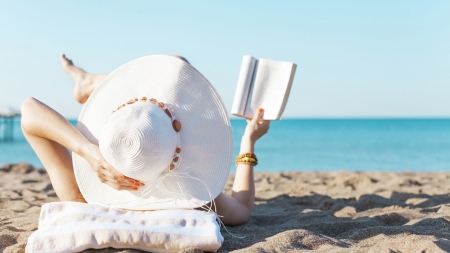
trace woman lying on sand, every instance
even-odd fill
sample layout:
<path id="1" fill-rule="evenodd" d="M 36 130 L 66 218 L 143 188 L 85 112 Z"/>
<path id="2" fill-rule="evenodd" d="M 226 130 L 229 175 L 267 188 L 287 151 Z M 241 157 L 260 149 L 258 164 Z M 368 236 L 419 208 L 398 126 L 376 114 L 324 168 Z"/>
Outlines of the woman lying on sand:
<path id="1" fill-rule="evenodd" d="M 43 103 L 33 98 L 27 98 L 21 106 L 22 118 L 21 122 L 23 133 L 49 174 L 55 192 L 62 201 L 71 201 L 86 202 L 85 198 L 89 201 L 77 182 L 70 150 L 87 161 L 98 177 L 101 182 L 116 190 L 133 192 L 138 191 L 147 184 L 137 179 L 125 176 L 106 161 L 98 145 L 94 144 L 84 134 L 74 127 L 61 115 Z M 262 121 L 263 109 L 259 109 L 254 118 L 249 120 L 241 141 L 240 154 L 247 154 L 237 160 L 237 168 L 231 196 L 220 193 L 214 200 L 218 215 L 223 216 L 222 220 L 224 224 L 232 226 L 242 224 L 248 220 L 253 206 L 255 194 L 253 171 L 253 167 L 257 162 L 256 157 L 253 155 L 256 141 L 269 130 L 269 121 Z M 60 58 L 64 71 L 75 81 L 74 96 L 79 103 L 85 103 L 97 87 L 107 75 L 90 74 L 75 65 L 62 54 Z M 172 116 L 165 108 L 163 103 L 158 104 L 171 119 L 176 132 L 180 131 L 181 126 L 188 128 L 187 122 L 183 122 L 178 126 Z M 182 65 L 186 68 L 192 68 L 184 58 L 179 56 L 162 58 L 164 60 L 173 61 L 174 57 L 178 58 L 174 64 Z M 146 102 L 147 98 L 142 96 L 142 101 Z M 170 170 L 174 169 L 171 162 Z M 196 159 L 204 159 L 201 157 L 195 157 Z M 128 105 L 127 108 L 135 105 Z"/>

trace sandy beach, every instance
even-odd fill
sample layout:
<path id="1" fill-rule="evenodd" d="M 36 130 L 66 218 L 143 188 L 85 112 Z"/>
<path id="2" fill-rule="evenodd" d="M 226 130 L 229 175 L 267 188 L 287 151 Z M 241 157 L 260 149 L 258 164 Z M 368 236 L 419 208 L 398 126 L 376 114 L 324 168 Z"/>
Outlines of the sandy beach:
<path id="1" fill-rule="evenodd" d="M 401 173 L 355 172 L 340 171 L 338 172 L 309 172 L 255 173 L 257 201 L 250 219 L 246 224 L 235 227 L 228 227 L 229 233 L 246 238 L 233 237 L 222 228 L 222 234 L 226 238 L 219 252 L 308 252 L 312 250 L 319 252 L 450 252 L 450 173 Z M 45 202 L 58 201 L 46 172 L 25 164 L 6 165 L 0 166 L 0 252 L 23 252 L 29 235 L 37 229 L 40 208 Z M 119 250 L 118 249 L 90 250 L 86 252 L 139 252 L 135 250 Z M 230 175 L 225 191 L 229 193 L 234 175 Z M 199 249 L 189 249 L 182 252 L 199 252 Z"/>

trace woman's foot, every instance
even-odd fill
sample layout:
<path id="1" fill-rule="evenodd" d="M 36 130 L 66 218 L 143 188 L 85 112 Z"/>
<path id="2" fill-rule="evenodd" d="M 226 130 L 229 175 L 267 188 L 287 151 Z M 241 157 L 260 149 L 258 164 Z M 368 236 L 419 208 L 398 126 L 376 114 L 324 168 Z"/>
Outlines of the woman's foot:
<path id="1" fill-rule="evenodd" d="M 63 54 L 60 57 L 63 70 L 74 80 L 75 84 L 73 94 L 76 100 L 80 103 L 85 103 L 95 88 L 107 75 L 97 74 L 92 74 L 88 73 L 82 69 L 74 65 L 72 61 Z"/>
<path id="2" fill-rule="evenodd" d="M 61 54 L 60 59 L 63 70 L 74 80 L 75 84 L 73 94 L 76 100 L 81 104 L 85 103 L 98 84 L 108 75 L 104 74 L 94 74 L 88 73 L 82 69 L 74 65 L 72 61 L 65 56 L 65 54 Z M 172 56 L 180 59 L 188 63 L 189 63 L 187 59 L 181 56 L 177 55 L 172 55 Z"/>

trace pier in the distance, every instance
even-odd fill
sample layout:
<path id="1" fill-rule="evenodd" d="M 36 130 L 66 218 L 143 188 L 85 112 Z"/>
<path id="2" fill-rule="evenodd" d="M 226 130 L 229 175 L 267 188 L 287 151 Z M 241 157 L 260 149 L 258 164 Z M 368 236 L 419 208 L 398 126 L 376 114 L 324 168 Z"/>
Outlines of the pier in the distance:
<path id="1" fill-rule="evenodd" d="M 14 124 L 15 118 L 20 116 L 20 115 L 19 111 L 9 107 L 7 108 L 0 108 L 0 142 L 5 141 L 12 141 L 14 137 Z"/>

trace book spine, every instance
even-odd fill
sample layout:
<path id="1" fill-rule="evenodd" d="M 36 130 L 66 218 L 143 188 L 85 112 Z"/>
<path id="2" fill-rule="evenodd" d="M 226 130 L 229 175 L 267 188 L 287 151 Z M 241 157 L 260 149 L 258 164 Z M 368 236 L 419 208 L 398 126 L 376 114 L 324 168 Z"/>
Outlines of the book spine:
<path id="1" fill-rule="evenodd" d="M 253 75 L 256 63 L 256 59 L 246 54 L 243 58 L 237 85 L 233 103 L 231 113 L 236 116 L 243 116 L 245 112 L 249 95 L 250 87 L 252 83 Z"/>

